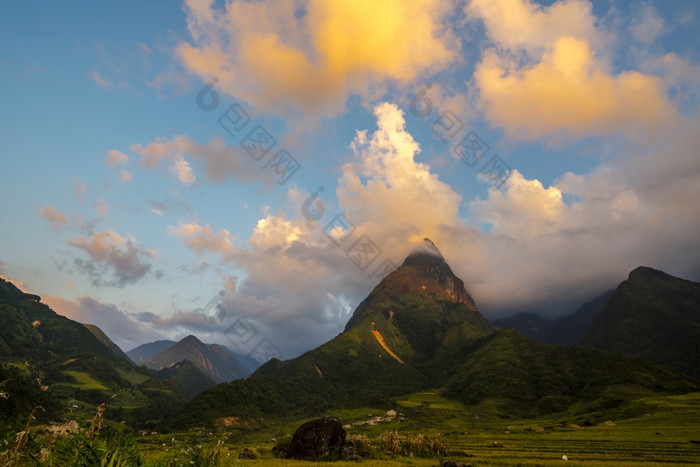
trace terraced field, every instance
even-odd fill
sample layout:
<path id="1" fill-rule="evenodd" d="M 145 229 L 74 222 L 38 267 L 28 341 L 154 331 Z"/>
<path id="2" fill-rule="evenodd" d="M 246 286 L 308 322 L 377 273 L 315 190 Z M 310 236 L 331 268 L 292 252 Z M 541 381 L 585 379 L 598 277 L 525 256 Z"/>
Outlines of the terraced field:
<path id="1" fill-rule="evenodd" d="M 396 401 L 396 415 L 392 417 L 377 409 L 356 409 L 330 414 L 343 418 L 348 434 L 363 434 L 371 440 L 369 450 L 376 459 L 360 463 L 367 466 L 434 466 L 445 460 L 463 462 L 467 465 L 580 465 L 590 466 L 700 465 L 700 393 L 679 396 L 642 398 L 605 413 L 589 413 L 590 418 L 611 417 L 581 425 L 574 424 L 583 416 L 569 413 L 541 419 L 509 420 L 497 416 L 495 409 L 498 401 L 490 401 L 478 407 L 469 407 L 441 397 L 435 392 L 424 392 Z M 274 458 L 273 449 L 277 441 L 290 435 L 304 420 L 258 420 L 241 420 L 240 425 L 228 427 L 224 430 L 201 430 L 195 432 L 145 436 L 139 440 L 149 461 L 167 463 L 176 458 L 184 464 L 194 441 L 204 449 L 213 447 L 217 440 L 222 440 L 220 465 L 319 465 L 313 463 L 281 460 Z M 413 436 L 420 434 L 440 435 L 445 449 L 440 455 L 417 454 L 412 458 L 406 448 L 406 435 Z M 403 444 L 399 452 L 388 452 L 381 446 L 380 435 L 387 432 L 397 433 Z M 252 449 L 258 456 L 258 460 L 237 460 L 242 448 Z M 342 461 L 322 465 L 349 465 Z"/>

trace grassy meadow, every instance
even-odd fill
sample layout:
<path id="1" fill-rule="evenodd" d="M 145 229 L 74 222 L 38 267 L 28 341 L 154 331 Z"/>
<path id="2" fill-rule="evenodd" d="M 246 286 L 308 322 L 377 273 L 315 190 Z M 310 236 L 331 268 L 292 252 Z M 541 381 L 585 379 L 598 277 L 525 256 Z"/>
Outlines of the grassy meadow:
<path id="1" fill-rule="evenodd" d="M 361 465 L 404 466 L 432 466 L 446 460 L 475 465 L 543 465 L 558 464 L 595 466 L 654 465 L 691 465 L 700 463 L 700 392 L 679 396 L 640 398 L 614 410 L 581 414 L 569 412 L 546 418 L 511 420 L 498 416 L 498 401 L 489 401 L 477 407 L 466 406 L 443 398 L 434 392 L 422 392 L 395 401 L 396 417 L 390 418 L 384 409 L 356 409 L 329 413 L 343 419 L 349 439 L 362 439 L 362 448 L 372 453 L 375 459 L 362 461 Z M 197 430 L 184 433 L 152 434 L 136 438 L 135 443 L 148 465 L 190 465 L 193 460 L 200 465 L 300 465 L 317 465 L 310 462 L 279 460 L 274 455 L 275 447 L 288 441 L 295 429 L 306 420 L 241 420 L 229 420 L 229 426 L 208 430 Z M 419 433 L 424 438 L 439 439 L 440 446 L 432 451 L 420 445 Z M 246 447 L 259 457 L 255 460 L 239 460 L 238 455 Z M 209 464 L 198 462 L 212 452 L 218 441 L 217 461 Z M 391 448 L 381 441 L 391 433 L 398 442 Z M 337 460 L 322 465 L 348 465 Z"/>

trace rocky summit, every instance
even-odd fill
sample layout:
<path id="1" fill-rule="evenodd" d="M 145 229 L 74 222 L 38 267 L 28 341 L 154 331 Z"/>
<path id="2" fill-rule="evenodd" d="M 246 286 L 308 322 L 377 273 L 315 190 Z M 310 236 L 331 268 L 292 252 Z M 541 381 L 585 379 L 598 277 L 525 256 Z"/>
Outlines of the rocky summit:
<path id="1" fill-rule="evenodd" d="M 465 319 L 485 331 L 489 332 L 494 330 L 493 326 L 479 313 L 473 299 L 466 290 L 463 281 L 455 275 L 435 244 L 430 239 L 425 238 L 422 243 L 409 254 L 399 268 L 386 276 L 367 298 L 359 306 L 347 324 L 345 330 L 349 330 L 363 319 L 371 305 L 384 300 L 389 297 L 417 296 L 440 303 L 457 303 L 464 306 L 464 311 L 471 311 L 472 315 L 465 315 Z M 434 313 L 443 307 L 426 308 L 427 313 Z"/>

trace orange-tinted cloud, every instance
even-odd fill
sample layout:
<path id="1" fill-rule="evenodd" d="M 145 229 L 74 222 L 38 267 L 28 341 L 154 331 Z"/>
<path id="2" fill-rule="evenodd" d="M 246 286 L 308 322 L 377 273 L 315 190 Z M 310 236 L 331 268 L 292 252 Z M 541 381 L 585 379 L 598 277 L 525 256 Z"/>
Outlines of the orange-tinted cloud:
<path id="1" fill-rule="evenodd" d="M 42 217 L 50 222 L 54 228 L 60 228 L 68 226 L 68 220 L 66 216 L 62 213 L 58 212 L 55 207 L 50 206 L 46 206 L 40 209 L 40 213 Z"/>
<path id="2" fill-rule="evenodd" d="M 333 114 L 342 110 L 349 94 L 357 94 L 366 99 L 377 97 L 387 82 L 409 83 L 423 73 L 439 71 L 456 58 L 457 45 L 448 27 L 442 24 L 442 17 L 449 11 L 450 3 L 442 0 L 357 0 L 350 2 L 342 0 L 272 0 L 265 2 L 238 1 L 228 3 L 223 11 L 212 8 L 212 1 L 187 1 L 188 24 L 193 42 L 182 42 L 177 49 L 177 54 L 187 69 L 207 80 L 214 76 L 219 78 L 219 86 L 226 92 L 267 110 L 282 112 L 291 109 L 300 109 L 309 114 Z"/>
<path id="3" fill-rule="evenodd" d="M 667 84 L 660 77 L 633 70 L 612 73 L 608 35 L 598 27 L 589 2 L 579 0 L 559 1 L 545 8 L 528 0 L 472 0 L 465 9 L 471 18 L 483 21 L 494 48 L 486 50 L 474 73 L 474 80 L 478 93 L 478 102 L 492 126 L 502 127 L 511 138 L 523 140 L 581 138 L 591 135 L 609 135 L 620 132 L 632 137 L 654 135 L 670 128 L 681 120 L 667 93 Z"/>
<path id="4" fill-rule="evenodd" d="M 603 135 L 624 131 L 634 136 L 638 132 L 654 133 L 668 128 L 678 117 L 668 98 L 662 78 L 628 70 L 615 76 L 604 72 L 587 42 L 567 36 L 556 39 L 551 50 L 543 55 L 540 62 L 530 66 L 518 67 L 492 53 L 487 54 L 475 71 L 475 81 L 480 93 L 480 101 L 489 120 L 493 125 L 505 128 L 509 135 L 526 140 L 561 134 L 578 139 L 592 134 Z"/>
<path id="5" fill-rule="evenodd" d="M 107 154 L 107 167 L 111 167 L 118 164 L 125 165 L 128 163 L 128 155 L 125 154 L 117 150 L 110 150 Z"/>
<path id="6" fill-rule="evenodd" d="M 198 253 L 202 253 L 208 251 L 221 255 L 223 258 L 230 259 L 235 251 L 234 243 L 235 239 L 228 230 L 223 229 L 215 233 L 209 225 L 202 226 L 196 223 L 184 223 L 180 222 L 176 227 L 169 227 L 168 231 L 182 239 L 188 247 Z"/>

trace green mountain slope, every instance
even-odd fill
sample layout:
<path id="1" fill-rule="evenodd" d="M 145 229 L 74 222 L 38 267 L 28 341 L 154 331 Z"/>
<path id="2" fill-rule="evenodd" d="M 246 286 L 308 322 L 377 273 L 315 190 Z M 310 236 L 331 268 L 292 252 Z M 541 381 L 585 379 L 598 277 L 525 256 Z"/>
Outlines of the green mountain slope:
<path id="1" fill-rule="evenodd" d="M 25 417 L 32 406 L 41 405 L 48 411 L 39 416 L 50 419 L 60 418 L 75 401 L 92 406 L 102 403 L 112 395 L 117 394 L 112 406 L 120 409 L 120 418 L 135 423 L 140 420 L 161 418 L 184 403 L 185 397 L 178 391 L 174 391 L 165 384 L 149 377 L 145 369 L 137 368 L 127 359 L 111 350 L 86 327 L 56 313 L 40 301 L 39 296 L 23 293 L 8 281 L 0 280 L 0 381 L 11 380 L 4 386 L 9 398 L 0 405 L 0 414 L 5 421 Z"/>
<path id="2" fill-rule="evenodd" d="M 115 354 L 121 357 L 128 362 L 131 363 L 131 359 L 122 351 L 120 347 L 115 344 L 99 327 L 95 325 L 82 323 L 86 328 L 111 351 Z"/>
<path id="3" fill-rule="evenodd" d="M 583 341 L 583 345 L 619 353 L 635 355 L 677 369 L 700 379 L 700 283 L 680 279 L 649 267 L 639 267 L 631 272 L 628 279 L 620 284 L 601 312 L 597 316 L 589 332 Z"/>
<path id="4" fill-rule="evenodd" d="M 216 384 L 213 380 L 203 373 L 195 364 L 188 360 L 185 360 L 158 371 L 150 369 L 149 374 L 155 378 L 167 382 L 170 387 L 178 390 L 188 399 L 192 399 L 203 391 L 212 387 Z"/>
<path id="5" fill-rule="evenodd" d="M 522 416 L 534 416 L 564 410 L 576 402 L 590 402 L 601 398 L 608 387 L 623 384 L 632 385 L 667 394 L 679 394 L 698 390 L 700 386 L 672 370 L 641 359 L 619 356 L 597 350 L 540 344 L 532 341 L 513 330 L 503 330 L 495 333 L 482 341 L 460 361 L 454 371 L 444 383 L 444 396 L 453 397 L 467 404 L 478 404 L 487 399 L 500 399 L 503 411 L 511 415 Z"/>

